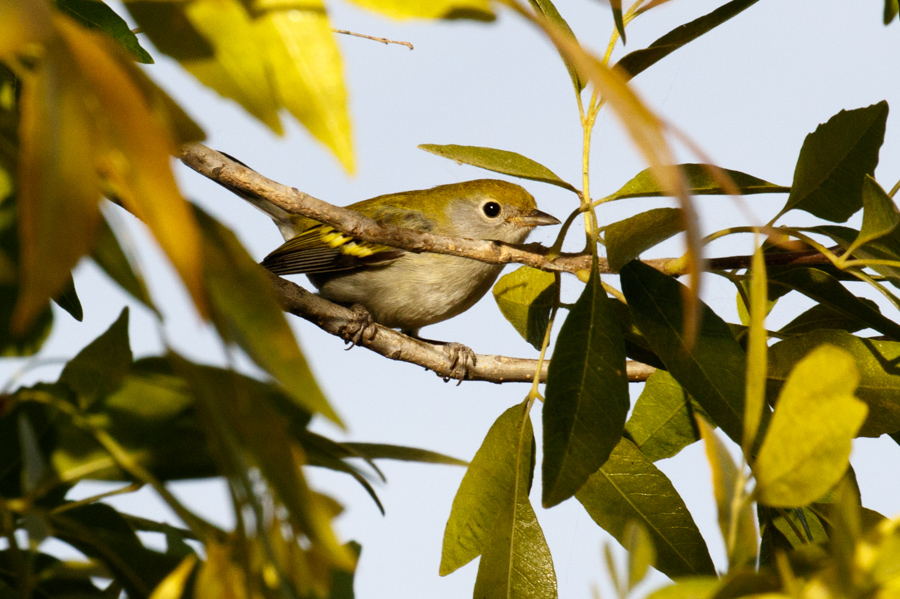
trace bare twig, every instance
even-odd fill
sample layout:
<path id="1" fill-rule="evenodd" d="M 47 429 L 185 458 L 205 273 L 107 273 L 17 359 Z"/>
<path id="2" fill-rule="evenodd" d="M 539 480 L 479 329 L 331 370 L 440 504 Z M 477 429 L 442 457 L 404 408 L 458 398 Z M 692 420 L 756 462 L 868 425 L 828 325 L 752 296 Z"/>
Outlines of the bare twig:
<path id="1" fill-rule="evenodd" d="M 393 40 L 386 38 L 371 36 L 349 31 L 347 30 L 333 29 L 331 30 L 335 33 L 358 37 L 387 44 L 393 44 L 402 45 L 407 47 L 412 51 L 414 48 L 411 42 Z"/>

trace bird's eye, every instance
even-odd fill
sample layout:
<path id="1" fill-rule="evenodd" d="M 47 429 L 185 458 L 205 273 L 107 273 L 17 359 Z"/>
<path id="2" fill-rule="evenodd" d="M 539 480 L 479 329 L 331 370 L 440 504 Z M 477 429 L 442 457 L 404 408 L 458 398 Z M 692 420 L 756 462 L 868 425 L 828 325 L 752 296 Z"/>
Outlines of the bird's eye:
<path id="1" fill-rule="evenodd" d="M 501 210 L 501 206 L 496 202 L 491 201 L 484 204 L 482 208 L 485 215 L 490 218 L 495 218 L 500 214 Z"/>

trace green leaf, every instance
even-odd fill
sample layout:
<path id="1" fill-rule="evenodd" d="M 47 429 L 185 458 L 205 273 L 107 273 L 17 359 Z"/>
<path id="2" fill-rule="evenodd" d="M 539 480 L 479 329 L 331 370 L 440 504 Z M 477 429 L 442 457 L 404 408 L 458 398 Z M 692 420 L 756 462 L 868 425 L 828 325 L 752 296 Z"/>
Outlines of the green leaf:
<path id="1" fill-rule="evenodd" d="M 784 340 L 772 346 L 769 354 L 768 393 L 771 398 L 779 392 L 795 365 L 805 356 L 821 345 L 828 344 L 838 347 L 852 355 L 861 376 L 856 390 L 856 396 L 868 405 L 868 416 L 859 432 L 859 436 L 875 437 L 900 431 L 900 377 L 891 365 L 900 361 L 900 343 L 894 342 L 860 338 L 841 331 L 822 330 Z"/>
<path id="2" fill-rule="evenodd" d="M 108 329 L 79 352 L 77 356 L 67 363 L 60 377 L 59 381 L 66 384 L 79 395 L 79 403 L 82 408 L 87 408 L 99 398 L 113 392 L 120 387 L 131 368 L 133 358 L 128 336 L 129 312 L 126 306 Z"/>
<path id="3" fill-rule="evenodd" d="M 864 108 L 840 112 L 807 136 L 800 152 L 788 201 L 777 217 L 793 209 L 801 209 L 823 219 L 842 223 L 862 207 L 862 189 L 865 175 L 872 175 L 878 162 L 878 152 L 883 142 L 888 110 L 887 102 L 883 102 Z"/>
<path id="4" fill-rule="evenodd" d="M 549 367 L 543 410 L 544 456 L 542 467 L 542 501 L 548 508 L 572 496 L 592 473 L 604 463 L 622 435 L 630 403 L 626 376 L 624 344 L 613 306 L 615 300 L 609 298 L 603 288 L 596 268 L 592 268 L 592 274 L 583 292 L 572 308 L 560 331 Z"/>
<path id="5" fill-rule="evenodd" d="M 859 247 L 889 234 L 896 229 L 900 221 L 900 215 L 892 199 L 871 176 L 866 174 L 862 188 L 863 220 L 859 234 L 849 249 L 847 253 L 852 254 Z"/>
<path id="6" fill-rule="evenodd" d="M 83 322 L 83 309 L 75 287 L 73 278 L 70 273 L 69 279 L 61 292 L 53 299 L 58 305 L 72 316 L 77 322 Z"/>
<path id="7" fill-rule="evenodd" d="M 755 565 L 757 556 L 757 536 L 755 519 L 752 504 L 745 496 L 745 490 L 738 487 L 740 472 L 726 446 L 718 437 L 709 423 L 701 417 L 697 417 L 698 426 L 705 443 L 706 454 L 712 474 L 713 488 L 717 510 L 719 526 L 729 558 L 729 569 L 733 570 L 745 565 Z M 740 502 L 738 511 L 734 510 L 735 502 Z"/>
<path id="8" fill-rule="evenodd" d="M 418 448 L 386 444 L 345 442 L 340 445 L 349 448 L 357 454 L 369 460 L 386 459 L 412 462 L 464 466 L 469 466 L 468 462 L 433 451 Z"/>
<path id="9" fill-rule="evenodd" d="M 153 304 L 143 280 L 136 275 L 111 228 L 105 220 L 101 220 L 97 241 L 92 254 L 92 258 L 101 269 L 116 283 L 135 298 L 149 308 L 158 315 L 160 315 Z"/>
<path id="10" fill-rule="evenodd" d="M 154 64 L 153 58 L 140 44 L 138 38 L 125 21 L 111 8 L 104 3 L 93 0 L 56 0 L 56 4 L 61 11 L 76 19 L 79 23 L 88 28 L 103 31 L 131 53 L 138 62 L 146 64 Z"/>
<path id="11" fill-rule="evenodd" d="M 712 175 L 711 168 L 719 168 L 704 164 L 687 164 L 678 165 L 685 179 L 689 192 L 693 195 L 724 195 L 728 193 Z M 649 168 L 642 171 L 617 191 L 606 198 L 608 201 L 639 197 L 663 197 L 669 194 L 660 186 L 651 168 Z M 768 193 L 785 193 L 790 191 L 790 187 L 782 187 L 741 172 L 727 169 L 721 169 L 723 173 L 729 177 L 740 192 L 744 195 Z"/>
<path id="12" fill-rule="evenodd" d="M 889 260 L 900 261 L 900 234 L 896 228 L 892 233 L 870 242 L 854 251 L 854 258 L 862 260 Z M 849 249 L 859 234 L 857 230 L 847 227 L 831 225 L 808 228 L 809 232 L 822 234 L 829 237 L 845 250 Z M 883 276 L 894 286 L 900 288 L 900 266 L 880 264 L 872 264 L 871 269 Z"/>
<path id="13" fill-rule="evenodd" d="M 493 295 L 502 314 L 513 326 L 519 334 L 537 350 L 541 349 L 552 310 L 559 298 L 559 280 L 556 274 L 541 271 L 527 266 L 523 266 L 499 279 L 493 289 Z"/>
<path id="14" fill-rule="evenodd" d="M 555 7 L 551 0 L 528 0 L 536 12 L 544 16 L 547 20 L 558 28 L 566 35 L 577 42 L 576 36 L 568 24 Z M 584 80 L 579 74 L 577 70 L 565 55 L 561 54 L 562 58 L 574 87 L 576 95 L 580 95 L 585 86 Z"/>
<path id="15" fill-rule="evenodd" d="M 713 596 L 720 582 L 718 578 L 714 576 L 707 576 L 703 577 L 690 577 L 680 578 L 677 583 L 657 590 L 647 596 L 647 599 L 707 599 Z"/>
<path id="16" fill-rule="evenodd" d="M 829 540 L 822 520 L 811 510 L 805 507 L 801 509 L 775 509 L 764 506 L 758 505 L 761 538 L 760 553 L 760 565 L 766 565 L 775 564 L 775 556 L 778 551 L 789 551 L 802 548 L 811 544 L 823 544 Z"/>
<path id="17" fill-rule="evenodd" d="M 650 461 L 671 457 L 700 438 L 694 417 L 699 407 L 695 404 L 682 386 L 666 370 L 657 370 L 648 379 L 625 426 L 625 431 L 631 440 Z"/>
<path id="18" fill-rule="evenodd" d="M 610 0 L 610 7 L 611 7 L 616 29 L 622 40 L 623 46 L 626 42 L 626 35 L 622 12 L 622 4 L 621 0 Z"/>
<path id="19" fill-rule="evenodd" d="M 822 329 L 840 330 L 852 333 L 868 327 L 866 323 L 857 318 L 841 312 L 826 304 L 818 304 L 799 315 L 779 330 L 779 334 L 787 336 L 791 336 L 809 333 Z M 865 298 L 858 298 L 874 310 L 878 310 L 876 303 Z"/>
<path id="20" fill-rule="evenodd" d="M 751 454 L 760 424 L 764 414 L 767 364 L 768 335 L 765 325 L 765 317 L 770 309 L 765 261 L 762 246 L 755 248 L 752 260 L 750 295 L 749 337 L 747 345 L 746 388 L 743 440 L 742 448 L 746 456 Z"/>
<path id="21" fill-rule="evenodd" d="M 549 548 L 528 497 L 533 469 L 535 445 L 530 420 L 526 411 L 517 406 L 524 414 L 524 420 L 517 414 L 512 467 L 514 474 L 513 486 L 504 494 L 487 539 L 479 565 L 474 592 L 475 597 L 503 599 L 513 597 L 533 597 L 539 599 L 557 599 L 557 583 Z"/>
<path id="22" fill-rule="evenodd" d="M 885 0 L 884 12 L 883 19 L 884 24 L 886 25 L 890 24 L 900 11 L 900 1 L 896 0 Z"/>
<path id="23" fill-rule="evenodd" d="M 533 461 L 534 444 L 526 402 L 507 409 L 493 424 L 471 462 L 454 499 L 444 535 L 440 571 L 441 576 L 451 573 L 482 554 L 490 539 L 498 520 L 515 499 L 516 487 L 521 469 L 527 469 L 529 481 Z M 523 449 L 532 452 L 527 464 L 520 460 Z M 520 441 L 526 445 L 520 448 Z"/>
<path id="24" fill-rule="evenodd" d="M 900 325 L 882 315 L 878 310 L 854 295 L 835 278 L 819 268 L 793 268 L 770 274 L 769 279 L 770 285 L 793 289 L 820 303 L 831 307 L 848 318 L 860 320 L 870 327 L 894 339 L 900 339 Z"/>
<path id="25" fill-rule="evenodd" d="M 636 324 L 671 374 L 703 408 L 713 421 L 736 443 L 740 443 L 743 427 L 746 355 L 732 335 L 728 325 L 704 304 L 700 302 L 700 326 L 696 342 L 689 348 L 684 339 L 685 298 L 689 292 L 685 287 L 672 278 L 638 261 L 632 261 L 621 270 L 622 287 Z"/>
<path id="26" fill-rule="evenodd" d="M 278 380 L 301 407 L 310 412 L 320 413 L 339 425 L 340 420 L 321 392 L 302 354 L 264 271 L 248 254 L 231 231 L 198 209 L 197 218 L 204 236 L 204 277 L 208 288 L 213 322 L 223 339 L 236 342 L 262 368 Z"/>
<path id="27" fill-rule="evenodd" d="M 798 507 L 811 503 L 826 493 L 844 474 L 848 466 L 852 440 L 866 418 L 867 405 L 853 396 L 860 377 L 852 355 L 834 346 L 822 345 L 810 353 L 794 367 L 779 396 L 773 416 L 753 468 L 757 484 L 756 492 L 760 502 L 775 507 Z"/>
<path id="28" fill-rule="evenodd" d="M 423 144 L 418 146 L 422 150 L 453 160 L 460 164 L 467 164 L 488 170 L 525 179 L 538 181 L 555 185 L 571 191 L 576 191 L 575 187 L 561 179 L 554 173 L 542 165 L 520 154 L 510 151 L 474 146 Z"/>
<path id="29" fill-rule="evenodd" d="M 607 249 L 609 265 L 613 271 L 618 271 L 629 261 L 638 257 L 645 251 L 666 240 L 683 230 L 683 219 L 681 210 L 674 208 L 659 208 L 646 211 L 604 227 L 604 238 Z"/>
<path id="30" fill-rule="evenodd" d="M 490 21 L 495 18 L 491 10 L 489 0 L 350 0 L 355 4 L 388 17 L 399 20 L 414 18 L 423 19 L 472 19 L 482 21 Z"/>
<path id="31" fill-rule="evenodd" d="M 628 521 L 635 520 L 644 525 L 652 537 L 657 553 L 655 568 L 670 577 L 704 574 L 715 575 L 715 569 L 704 540 L 683 501 L 668 478 L 659 470 L 629 441 L 622 439 L 606 463 L 592 475 L 576 495 L 592 519 L 622 544 Z"/>
<path id="32" fill-rule="evenodd" d="M 658 39 L 645 49 L 632 52 L 623 57 L 617 64 L 625 73 L 626 78 L 630 79 L 678 49 L 722 24 L 757 2 L 757 0 L 732 0 L 709 13 L 697 19 L 676 28 Z"/>

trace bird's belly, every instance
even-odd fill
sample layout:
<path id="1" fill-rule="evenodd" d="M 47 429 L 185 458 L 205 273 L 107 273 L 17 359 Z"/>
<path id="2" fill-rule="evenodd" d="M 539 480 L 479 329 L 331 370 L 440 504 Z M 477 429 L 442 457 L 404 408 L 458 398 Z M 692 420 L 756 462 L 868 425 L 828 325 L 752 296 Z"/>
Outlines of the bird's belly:
<path id="1" fill-rule="evenodd" d="M 502 269 L 502 265 L 493 265 L 459 257 L 431 254 L 405 254 L 386 267 L 374 268 L 334 275 L 311 275 L 310 279 L 324 298 L 344 304 L 360 304 L 368 310 L 375 321 L 385 326 L 411 331 L 447 319 L 464 311 L 476 303 L 489 289 Z"/>

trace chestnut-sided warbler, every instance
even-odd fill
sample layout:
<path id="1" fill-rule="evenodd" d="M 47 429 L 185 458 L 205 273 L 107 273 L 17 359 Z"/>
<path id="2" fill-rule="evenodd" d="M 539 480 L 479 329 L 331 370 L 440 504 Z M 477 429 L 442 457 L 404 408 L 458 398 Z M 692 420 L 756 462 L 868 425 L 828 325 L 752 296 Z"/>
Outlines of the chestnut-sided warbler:
<path id="1" fill-rule="evenodd" d="M 502 269 L 502 265 L 490 264 L 467 258 L 435 253 L 417 253 L 360 241 L 329 226 L 267 206 L 256 204 L 273 218 L 287 241 L 264 259 L 262 264 L 275 274 L 306 274 L 324 298 L 343 304 L 363 306 L 377 323 L 413 334 L 420 328 L 458 315 L 476 303 L 490 288 Z M 448 236 L 522 243 L 535 227 L 560 223 L 556 218 L 537 209 L 534 198 L 520 186 L 500 180 L 484 179 L 380 196 L 347 206 L 381 223 Z"/>

